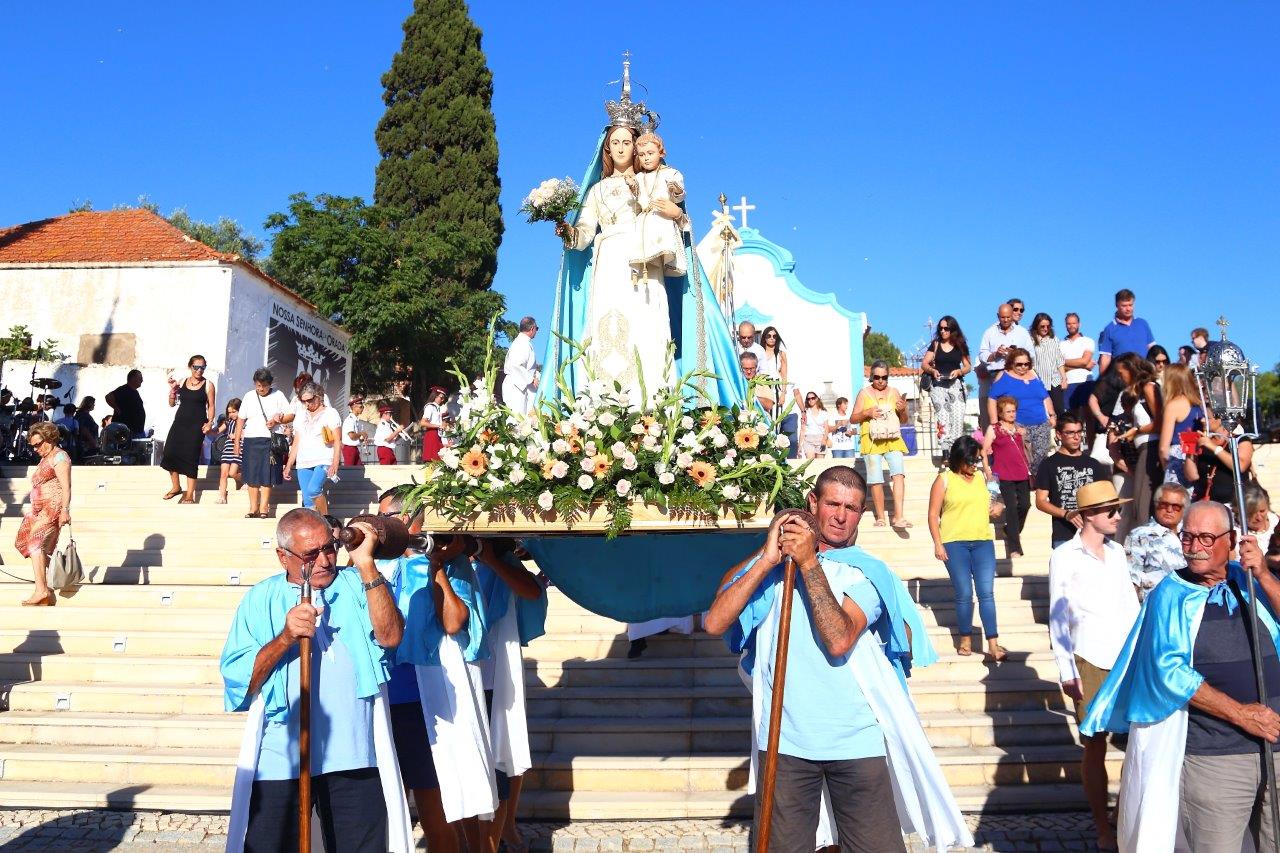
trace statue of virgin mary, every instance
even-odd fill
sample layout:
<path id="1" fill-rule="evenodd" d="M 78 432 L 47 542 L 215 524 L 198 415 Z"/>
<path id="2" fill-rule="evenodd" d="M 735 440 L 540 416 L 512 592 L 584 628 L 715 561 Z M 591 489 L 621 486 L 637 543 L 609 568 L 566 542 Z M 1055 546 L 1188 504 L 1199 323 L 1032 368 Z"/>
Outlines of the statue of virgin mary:
<path id="1" fill-rule="evenodd" d="M 657 127 L 658 116 L 630 98 L 629 61 L 624 61 L 622 99 L 605 104 L 610 119 L 582 183 L 581 208 L 571 223 L 556 229 L 565 239 L 566 247 L 558 280 L 552 330 L 544 363 L 556 371 L 574 355 L 560 337 L 583 345 L 595 378 L 618 383 L 640 404 L 642 387 L 650 396 L 660 386 L 670 387 L 690 370 L 708 375 L 697 382 L 705 404 L 730 405 L 744 401 L 746 385 L 737 363 L 730 331 L 723 324 L 715 297 L 688 240 L 684 247 L 687 273 L 667 278 L 661 262 L 635 263 L 642 214 L 634 171 L 636 137 Z M 682 207 L 666 200 L 653 202 L 652 212 L 673 220 L 686 215 Z M 575 391 L 586 381 L 584 369 L 567 371 L 570 390 Z M 557 396 L 561 391 L 553 381 L 541 385 L 540 395 Z M 675 361 L 667 371 L 667 348 L 675 342 Z"/>

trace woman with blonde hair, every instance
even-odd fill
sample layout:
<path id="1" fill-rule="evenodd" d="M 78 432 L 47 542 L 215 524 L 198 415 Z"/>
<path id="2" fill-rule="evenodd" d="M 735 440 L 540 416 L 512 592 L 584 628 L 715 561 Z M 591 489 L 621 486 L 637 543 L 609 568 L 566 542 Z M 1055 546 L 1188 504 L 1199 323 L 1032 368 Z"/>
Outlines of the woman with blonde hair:
<path id="1" fill-rule="evenodd" d="M 1163 471 L 1163 481 L 1190 486 L 1183 469 L 1187 453 L 1181 438 L 1184 433 L 1197 433 L 1203 426 L 1205 412 L 1197 381 L 1190 368 L 1181 364 L 1170 364 L 1164 368 L 1164 403 L 1158 449 L 1160 464 Z M 1199 435 L 1189 435 L 1188 442 L 1193 447 Z"/>
<path id="2" fill-rule="evenodd" d="M 33 424 L 28 433 L 27 442 L 40 460 L 31 475 L 30 506 L 26 509 L 15 540 L 16 549 L 31 560 L 35 585 L 34 595 L 22 602 L 23 606 L 53 606 L 56 598 L 47 583 L 46 567 L 57 543 L 62 526 L 70 523 L 69 508 L 71 497 L 71 460 L 69 455 L 59 447 L 60 433 L 57 425 L 47 422 Z"/>

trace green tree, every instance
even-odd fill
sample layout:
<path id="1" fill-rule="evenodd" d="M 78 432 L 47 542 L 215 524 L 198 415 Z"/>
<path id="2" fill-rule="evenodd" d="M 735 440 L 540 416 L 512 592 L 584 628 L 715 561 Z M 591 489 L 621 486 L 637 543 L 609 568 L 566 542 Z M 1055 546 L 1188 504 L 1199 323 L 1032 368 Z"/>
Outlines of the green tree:
<path id="1" fill-rule="evenodd" d="M 424 261 L 428 287 L 450 287 L 456 284 L 473 291 L 489 290 L 496 270 L 496 260 L 503 229 L 499 200 L 498 153 L 495 123 L 491 108 L 492 79 L 481 45 L 481 32 L 470 19 L 464 0 L 415 0 L 414 11 L 403 23 L 404 40 L 382 80 L 386 109 L 374 135 L 382 159 L 376 169 L 375 204 L 398 210 L 405 218 L 398 224 L 407 234 L 406 250 Z"/>
<path id="2" fill-rule="evenodd" d="M 445 357 L 453 357 L 469 376 L 481 371 L 489 342 L 486 332 L 488 320 L 503 309 L 502 296 L 490 290 L 473 291 L 457 280 L 432 277 L 429 261 L 414 253 L 411 239 L 399 228 L 403 215 L 394 209 L 368 204 L 356 197 L 292 195 L 288 212 L 274 213 L 264 226 L 275 233 L 267 270 L 318 306 L 322 314 L 338 316 L 338 321 L 352 335 L 353 387 L 379 393 L 403 365 L 413 365 L 416 391 L 430 383 L 453 384 Z"/>
<path id="3" fill-rule="evenodd" d="M 869 365 L 876 360 L 883 359 L 890 367 L 899 367 L 904 366 L 904 359 L 902 351 L 895 345 L 885 333 L 873 331 L 864 336 L 864 364 Z"/>
<path id="4" fill-rule="evenodd" d="M 165 219 L 191 237 L 220 252 L 238 255 L 246 261 L 255 262 L 264 250 L 264 242 L 245 232 L 236 220 L 223 216 L 215 223 L 208 223 L 192 219 L 182 207 L 171 212 Z"/>
<path id="5" fill-rule="evenodd" d="M 1257 407 L 1263 423 L 1280 414 L 1280 362 L 1270 371 L 1260 372 L 1257 381 Z"/>

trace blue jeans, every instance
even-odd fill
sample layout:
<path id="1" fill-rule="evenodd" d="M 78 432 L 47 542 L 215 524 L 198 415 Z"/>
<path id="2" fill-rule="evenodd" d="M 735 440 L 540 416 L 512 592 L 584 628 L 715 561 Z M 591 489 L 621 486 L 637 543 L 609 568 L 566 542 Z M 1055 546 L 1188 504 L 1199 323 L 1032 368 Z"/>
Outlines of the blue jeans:
<path id="1" fill-rule="evenodd" d="M 832 449 L 831 454 L 832 458 L 847 458 L 851 459 L 856 458 L 857 451 L 853 449 Z"/>
<path id="2" fill-rule="evenodd" d="M 989 640 L 998 637 L 996 611 L 993 586 L 996 564 L 994 545 L 992 540 L 958 541 L 943 543 L 947 558 L 945 564 L 951 579 L 955 597 L 957 629 L 961 636 L 972 634 L 973 626 L 973 595 L 976 587 L 979 612 L 985 636 Z"/>
<path id="3" fill-rule="evenodd" d="M 797 459 L 799 451 L 799 443 L 798 434 L 799 418 L 797 414 L 793 413 L 783 418 L 780 424 L 780 432 L 787 435 L 790 440 L 787 452 L 787 459 Z"/>
<path id="4" fill-rule="evenodd" d="M 295 474 L 297 478 L 299 489 L 302 495 L 302 506 L 306 508 L 314 508 L 315 499 L 322 493 L 326 476 L 327 466 L 322 465 L 313 467 L 296 469 Z"/>

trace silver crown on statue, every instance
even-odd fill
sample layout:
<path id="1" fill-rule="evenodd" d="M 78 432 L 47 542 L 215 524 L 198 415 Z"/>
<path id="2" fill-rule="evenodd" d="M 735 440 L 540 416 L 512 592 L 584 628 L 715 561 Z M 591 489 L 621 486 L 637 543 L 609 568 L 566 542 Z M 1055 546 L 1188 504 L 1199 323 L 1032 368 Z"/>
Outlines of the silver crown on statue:
<path id="1" fill-rule="evenodd" d="M 628 50 L 624 55 L 621 99 L 617 101 L 607 101 L 605 105 L 610 127 L 623 127 L 642 132 L 655 132 L 660 120 L 658 114 L 648 109 L 644 102 L 632 102 L 631 97 L 630 70 L 630 54 Z"/>

